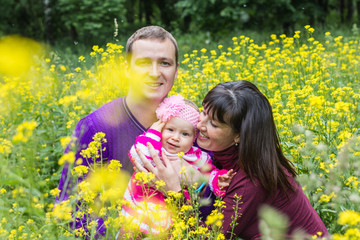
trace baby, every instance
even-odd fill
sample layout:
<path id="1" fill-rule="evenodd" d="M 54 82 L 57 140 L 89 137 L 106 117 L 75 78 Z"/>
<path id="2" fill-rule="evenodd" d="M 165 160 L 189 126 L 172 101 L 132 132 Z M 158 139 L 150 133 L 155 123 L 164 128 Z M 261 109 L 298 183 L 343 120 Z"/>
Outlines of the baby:
<path id="1" fill-rule="evenodd" d="M 149 141 L 152 145 L 160 157 L 163 150 L 170 160 L 178 160 L 178 153 L 183 153 L 182 159 L 189 163 L 196 169 L 208 177 L 208 184 L 216 196 L 221 197 L 225 195 L 225 191 L 235 173 L 231 170 L 219 170 L 212 164 L 212 160 L 209 155 L 193 145 L 198 132 L 196 127 L 199 121 L 199 110 L 195 103 L 189 100 L 185 99 L 180 95 L 174 95 L 167 98 L 161 103 L 156 111 L 157 116 L 160 120 L 154 123 L 147 132 L 137 137 L 136 141 L 129 152 L 130 161 L 136 161 L 144 166 L 136 151 L 139 149 L 155 168 L 155 164 L 146 145 Z M 164 197 L 162 193 L 146 185 L 145 188 L 135 182 L 135 172 L 132 176 L 124 196 L 124 199 L 130 202 L 130 205 L 123 208 L 123 212 L 127 215 L 134 216 L 139 214 L 134 209 L 140 206 L 142 201 L 152 202 L 155 204 L 160 204 L 164 203 Z M 141 231 L 148 233 L 148 232 L 157 233 L 159 226 L 162 230 L 166 230 L 170 226 L 170 221 L 164 221 L 165 217 L 159 224 L 152 222 L 153 228 L 141 220 Z"/>

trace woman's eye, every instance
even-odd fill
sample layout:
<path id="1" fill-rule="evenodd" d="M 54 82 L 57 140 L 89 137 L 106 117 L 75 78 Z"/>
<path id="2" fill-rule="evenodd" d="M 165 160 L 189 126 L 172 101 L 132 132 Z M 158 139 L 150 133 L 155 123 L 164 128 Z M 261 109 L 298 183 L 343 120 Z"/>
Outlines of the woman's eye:
<path id="1" fill-rule="evenodd" d="M 217 128 L 218 127 L 214 122 L 210 120 L 211 121 L 209 121 L 212 127 Z"/>

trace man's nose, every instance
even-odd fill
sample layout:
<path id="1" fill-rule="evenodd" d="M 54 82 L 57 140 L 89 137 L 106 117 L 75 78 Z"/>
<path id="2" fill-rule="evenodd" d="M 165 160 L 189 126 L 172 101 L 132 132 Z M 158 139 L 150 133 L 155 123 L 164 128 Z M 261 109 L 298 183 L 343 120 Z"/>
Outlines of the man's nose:
<path id="1" fill-rule="evenodd" d="M 158 77 L 160 76 L 160 72 L 158 64 L 155 62 L 154 62 L 151 67 L 149 74 L 150 76 L 154 77 Z"/>

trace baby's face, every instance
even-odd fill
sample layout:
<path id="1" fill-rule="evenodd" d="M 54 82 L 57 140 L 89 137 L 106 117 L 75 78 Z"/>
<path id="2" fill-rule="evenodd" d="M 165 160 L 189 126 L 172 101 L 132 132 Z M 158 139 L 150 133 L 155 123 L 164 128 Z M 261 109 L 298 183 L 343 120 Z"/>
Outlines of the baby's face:
<path id="1" fill-rule="evenodd" d="M 195 136 L 195 131 L 193 126 L 189 122 L 177 117 L 174 117 L 169 120 L 164 127 L 162 131 L 162 137 L 161 142 L 163 146 L 168 152 L 173 154 L 181 152 L 185 153 L 189 151 L 193 144 Z"/>

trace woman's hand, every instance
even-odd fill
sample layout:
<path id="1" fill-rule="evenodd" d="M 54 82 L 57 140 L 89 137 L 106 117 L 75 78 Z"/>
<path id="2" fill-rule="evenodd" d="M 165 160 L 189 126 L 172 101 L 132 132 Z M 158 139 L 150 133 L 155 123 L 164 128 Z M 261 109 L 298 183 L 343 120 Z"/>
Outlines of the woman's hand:
<path id="1" fill-rule="evenodd" d="M 177 158 L 176 160 L 171 160 L 170 163 L 175 171 L 178 175 L 181 180 L 181 184 L 182 183 L 187 186 L 191 186 L 195 184 L 196 183 L 200 184 L 203 182 L 209 180 L 202 173 L 189 163 L 182 159 L 178 157 Z"/>
<path id="2" fill-rule="evenodd" d="M 150 143 L 146 143 L 150 152 L 152 158 L 155 163 L 156 167 L 154 167 L 142 153 L 141 151 L 137 150 L 137 152 L 144 165 L 146 169 L 140 165 L 137 161 L 133 161 L 138 171 L 145 171 L 145 173 L 147 169 L 154 174 L 157 180 L 161 180 L 165 182 L 165 191 L 173 191 L 178 192 L 182 190 L 180 183 L 180 179 L 178 176 L 178 174 L 172 166 L 169 160 L 163 151 L 162 154 L 163 162 L 156 153 L 154 147 Z"/>

